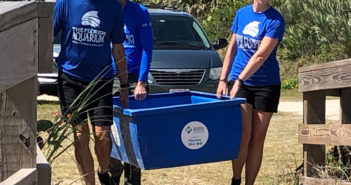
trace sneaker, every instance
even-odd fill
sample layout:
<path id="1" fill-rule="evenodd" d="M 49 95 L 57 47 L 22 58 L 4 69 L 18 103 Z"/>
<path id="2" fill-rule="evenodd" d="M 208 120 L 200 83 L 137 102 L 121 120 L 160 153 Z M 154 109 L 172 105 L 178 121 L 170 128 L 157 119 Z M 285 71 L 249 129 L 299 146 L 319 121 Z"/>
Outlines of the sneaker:
<path id="1" fill-rule="evenodd" d="M 240 185 L 241 183 L 241 179 L 234 179 L 233 177 L 231 185 Z"/>
<path id="2" fill-rule="evenodd" d="M 98 177 L 101 184 L 102 185 L 112 185 L 111 183 L 111 179 L 108 173 L 100 174 L 98 171 Z"/>

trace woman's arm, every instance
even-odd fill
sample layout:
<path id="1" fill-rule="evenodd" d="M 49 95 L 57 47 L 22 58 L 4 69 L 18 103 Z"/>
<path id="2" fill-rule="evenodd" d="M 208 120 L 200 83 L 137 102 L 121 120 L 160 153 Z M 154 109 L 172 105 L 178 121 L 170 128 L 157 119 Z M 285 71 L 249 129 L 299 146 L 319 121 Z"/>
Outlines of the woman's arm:
<path id="1" fill-rule="evenodd" d="M 236 34 L 233 33 L 227 50 L 223 64 L 222 70 L 221 74 L 220 79 L 217 90 L 217 98 L 219 98 L 225 93 L 226 89 L 226 80 L 228 73 L 228 72 L 231 68 L 233 61 L 237 51 L 236 40 Z"/>
<path id="2" fill-rule="evenodd" d="M 255 54 L 251 57 L 247 65 L 241 73 L 238 78 L 243 80 L 245 81 L 246 80 L 260 68 L 270 55 L 271 54 L 278 43 L 278 40 L 273 38 L 268 37 L 264 37 L 258 49 Z"/>
<path id="3" fill-rule="evenodd" d="M 236 34 L 232 34 L 231 40 L 227 50 L 223 64 L 222 71 L 220 78 L 222 80 L 226 80 L 228 74 L 228 70 L 231 69 L 232 64 L 237 51 L 236 40 Z"/>
<path id="4" fill-rule="evenodd" d="M 236 80 L 232 89 L 230 93 L 230 98 L 234 98 L 236 94 L 240 87 L 240 80 L 246 81 L 244 80 L 246 80 L 260 68 L 270 55 L 271 54 L 278 43 L 278 39 L 276 39 L 269 37 L 264 37 L 258 49 L 255 54 L 251 57 L 248 63 L 244 69 L 238 77 L 238 80 Z"/>

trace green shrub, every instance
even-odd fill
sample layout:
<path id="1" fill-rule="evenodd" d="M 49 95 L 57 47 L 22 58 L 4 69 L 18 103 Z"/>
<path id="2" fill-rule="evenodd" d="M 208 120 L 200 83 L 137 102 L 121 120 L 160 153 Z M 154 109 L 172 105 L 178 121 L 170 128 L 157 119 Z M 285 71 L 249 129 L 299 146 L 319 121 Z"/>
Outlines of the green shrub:
<path id="1" fill-rule="evenodd" d="M 340 0 L 336 1 L 332 0 L 321 0 L 317 1 L 313 0 L 286 0 L 285 2 L 280 4 L 278 8 L 283 15 L 286 21 L 286 29 L 285 36 L 283 40 L 283 47 L 289 50 L 284 57 L 290 60 L 295 60 L 306 55 L 320 56 L 322 58 L 319 58 L 321 63 L 328 62 L 332 59 L 337 58 L 346 58 L 351 56 L 351 2 L 347 0 Z M 334 56 L 335 52 L 339 55 Z M 279 2 L 282 0 L 277 0 L 275 1 Z M 330 50 L 334 53 L 330 54 Z"/>
<path id="2" fill-rule="evenodd" d="M 299 83 L 298 78 L 294 77 L 296 78 L 294 78 L 287 80 L 283 80 L 281 84 L 281 89 L 286 90 L 298 88 Z"/>

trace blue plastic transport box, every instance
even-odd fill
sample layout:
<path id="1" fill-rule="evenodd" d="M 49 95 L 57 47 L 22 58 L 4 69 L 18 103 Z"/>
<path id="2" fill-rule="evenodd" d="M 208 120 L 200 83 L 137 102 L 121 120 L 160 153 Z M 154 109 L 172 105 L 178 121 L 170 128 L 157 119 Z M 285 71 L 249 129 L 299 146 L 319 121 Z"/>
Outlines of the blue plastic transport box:
<path id="1" fill-rule="evenodd" d="M 112 127 L 112 138 L 113 140 L 111 156 L 115 158 L 147 170 L 213 162 L 229 160 L 237 158 L 239 150 L 241 134 L 241 113 L 240 104 L 245 103 L 245 99 L 239 98 L 232 100 L 227 97 L 218 100 L 214 94 L 189 91 L 191 92 L 150 94 L 147 99 L 143 101 L 134 100 L 134 96 L 129 98 L 129 109 L 123 109 L 118 105 L 119 101 L 117 97 L 114 98 L 114 123 Z"/>

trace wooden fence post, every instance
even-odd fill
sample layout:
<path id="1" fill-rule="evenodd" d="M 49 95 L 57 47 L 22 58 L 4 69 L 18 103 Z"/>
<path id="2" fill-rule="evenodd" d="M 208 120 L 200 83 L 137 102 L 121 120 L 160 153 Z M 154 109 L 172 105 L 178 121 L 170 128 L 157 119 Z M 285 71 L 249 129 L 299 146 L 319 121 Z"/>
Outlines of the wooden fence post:
<path id="1" fill-rule="evenodd" d="M 314 91 L 310 92 L 303 92 L 303 108 L 304 124 L 325 124 L 325 99 L 326 97 L 324 91 Z M 320 155 L 325 153 L 325 145 L 318 145 L 304 144 L 303 147 L 305 161 L 304 162 L 304 174 L 309 177 L 313 176 L 317 174 L 316 167 L 324 165 L 325 161 L 325 155 Z"/>
<path id="2" fill-rule="evenodd" d="M 340 119 L 342 124 L 351 124 L 351 88 L 343 88 L 345 89 L 341 89 L 340 102 L 340 113 L 341 117 Z"/>
<path id="3" fill-rule="evenodd" d="M 299 143 L 303 144 L 304 166 L 304 176 L 300 176 L 299 180 L 299 184 L 308 185 L 315 185 L 319 184 L 332 185 L 351 185 L 351 183 L 341 180 L 319 179 L 318 171 L 325 172 L 325 168 L 324 168 L 326 152 L 325 151 L 325 145 L 339 146 L 343 164 L 346 165 L 350 165 L 351 157 L 348 155 L 344 155 L 345 151 L 349 151 L 351 144 L 351 63 L 351 59 L 344 60 L 315 65 L 304 67 L 299 69 L 299 91 L 303 93 L 304 109 L 303 124 L 299 126 Z M 326 95 L 336 96 L 340 96 L 340 120 L 341 124 L 325 124 L 325 109 Z"/>
<path id="4" fill-rule="evenodd" d="M 43 72 L 50 72 L 52 65 L 52 28 L 51 17 L 53 4 L 47 4 L 43 2 L 8 2 L 0 1 L 0 59 L 1 63 L 0 70 L 0 183 L 10 177 L 10 184 L 16 183 L 19 184 L 37 184 L 37 173 L 38 175 L 36 160 L 37 155 L 36 150 L 36 133 L 37 129 L 36 118 L 37 93 L 38 87 L 37 74 L 39 69 Z M 39 57 L 42 62 L 39 68 Z M 23 170 L 25 168 L 30 170 Z"/>

